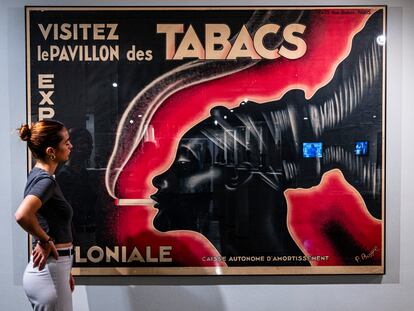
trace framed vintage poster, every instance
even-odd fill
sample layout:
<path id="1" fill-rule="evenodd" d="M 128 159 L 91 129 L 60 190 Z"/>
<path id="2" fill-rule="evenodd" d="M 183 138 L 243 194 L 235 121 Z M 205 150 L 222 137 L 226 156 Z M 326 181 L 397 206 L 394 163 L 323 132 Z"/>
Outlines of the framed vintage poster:
<path id="1" fill-rule="evenodd" d="M 139 275 L 384 274 L 385 128 L 385 69 L 386 7 L 316 7 L 26 7 L 27 88 L 27 115 L 29 122 L 53 118 L 61 121 L 68 127 L 73 147 L 70 160 L 55 174 L 59 184 L 74 210 L 73 225 L 75 250 L 74 273 L 78 275 Z"/>

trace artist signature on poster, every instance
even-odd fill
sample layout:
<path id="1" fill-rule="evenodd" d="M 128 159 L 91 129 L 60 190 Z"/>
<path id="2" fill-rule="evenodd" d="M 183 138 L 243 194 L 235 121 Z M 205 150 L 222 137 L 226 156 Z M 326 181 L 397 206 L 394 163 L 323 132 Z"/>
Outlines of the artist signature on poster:
<path id="1" fill-rule="evenodd" d="M 376 246 L 367 254 L 363 253 L 359 256 L 355 256 L 355 260 L 358 264 L 359 263 L 363 262 L 374 257 L 375 255 L 379 250 L 380 249 Z"/>

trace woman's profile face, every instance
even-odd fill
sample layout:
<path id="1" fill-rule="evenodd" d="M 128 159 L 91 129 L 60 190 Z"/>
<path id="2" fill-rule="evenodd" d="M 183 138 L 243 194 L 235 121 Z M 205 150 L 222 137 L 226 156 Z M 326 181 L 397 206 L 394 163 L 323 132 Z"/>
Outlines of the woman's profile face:
<path id="1" fill-rule="evenodd" d="M 214 114 L 186 133 L 179 143 L 174 161 L 167 171 L 153 179 L 153 184 L 159 190 L 150 197 L 156 201 L 155 208 L 159 209 L 154 221 L 155 228 L 161 231 L 180 230 L 190 230 L 198 232 L 207 237 L 214 246 L 224 254 L 253 254 L 261 252 L 280 252 L 279 239 L 289 240 L 286 224 L 286 208 L 283 197 L 282 173 L 274 168 L 280 163 L 276 133 L 271 134 L 260 114 L 257 118 L 251 118 L 248 126 L 240 122 L 244 115 L 235 109 L 232 117 L 229 110 Z M 296 249 L 291 250 L 289 242 L 282 246 L 296 254 Z M 260 144 L 268 144 L 266 149 Z"/>
<path id="2" fill-rule="evenodd" d="M 56 157 L 59 163 L 60 162 L 65 162 L 69 160 L 69 156 L 71 152 L 72 147 L 73 147 L 70 141 L 70 139 L 68 131 L 66 128 L 63 128 L 60 133 L 60 135 L 62 138 L 56 149 Z"/>

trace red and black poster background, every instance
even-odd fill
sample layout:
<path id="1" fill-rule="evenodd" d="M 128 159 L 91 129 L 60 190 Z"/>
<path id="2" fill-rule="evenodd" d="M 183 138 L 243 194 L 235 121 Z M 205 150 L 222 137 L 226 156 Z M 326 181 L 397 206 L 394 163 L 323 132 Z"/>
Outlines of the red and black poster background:
<path id="1" fill-rule="evenodd" d="M 385 35 L 386 7 L 26 7 L 28 122 L 52 118 L 62 121 L 69 130 L 73 147 L 70 160 L 59 168 L 56 177 L 65 196 L 74 209 L 73 227 L 76 252 L 74 270 L 77 275 L 194 274 L 333 274 L 384 273 L 385 59 Z"/>

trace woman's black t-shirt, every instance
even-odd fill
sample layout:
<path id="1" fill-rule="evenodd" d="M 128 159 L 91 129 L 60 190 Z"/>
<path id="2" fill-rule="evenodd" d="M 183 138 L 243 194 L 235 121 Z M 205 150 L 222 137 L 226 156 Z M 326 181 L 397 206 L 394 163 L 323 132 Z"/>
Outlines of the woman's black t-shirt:
<path id="1" fill-rule="evenodd" d="M 36 215 L 39 223 L 42 228 L 48 235 L 54 239 L 56 244 L 61 243 L 68 243 L 73 241 L 71 226 L 73 211 L 71 206 L 65 199 L 61 190 L 54 177 L 50 175 L 44 170 L 35 166 L 28 177 L 24 192 L 24 196 L 33 195 L 37 197 L 41 200 L 42 204 Z M 38 237 L 33 236 L 33 246 L 37 243 Z"/>

